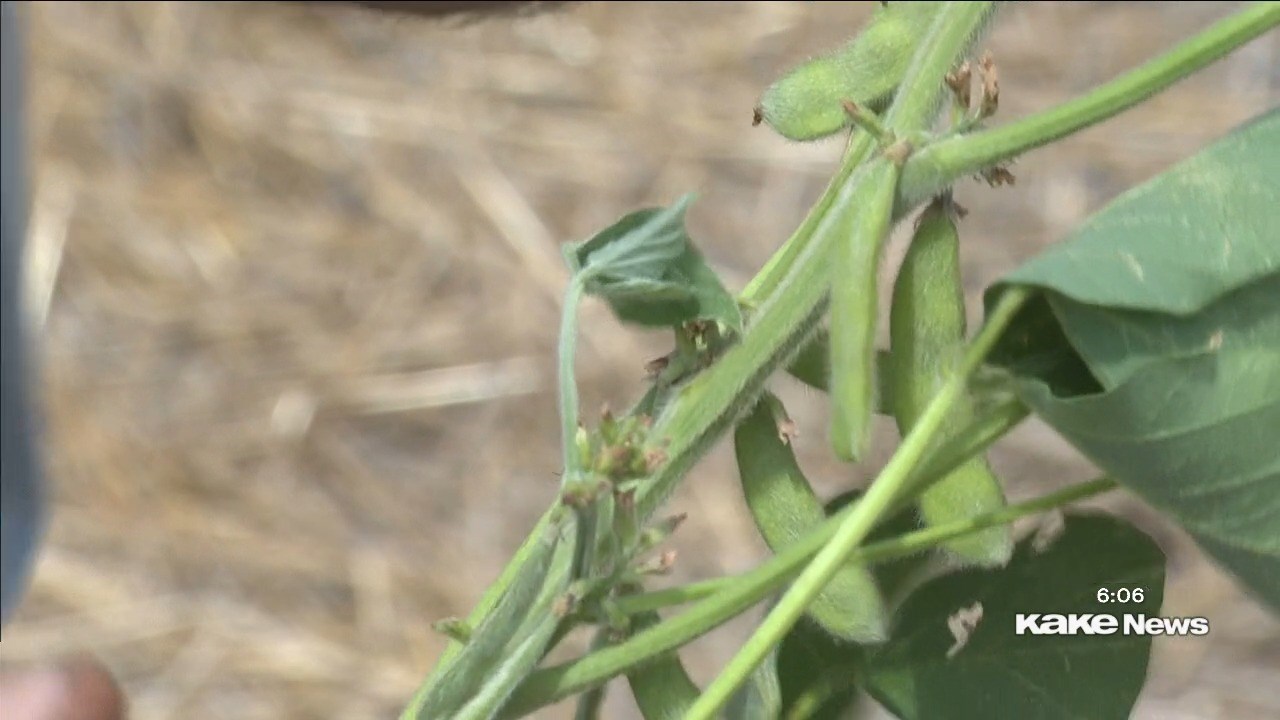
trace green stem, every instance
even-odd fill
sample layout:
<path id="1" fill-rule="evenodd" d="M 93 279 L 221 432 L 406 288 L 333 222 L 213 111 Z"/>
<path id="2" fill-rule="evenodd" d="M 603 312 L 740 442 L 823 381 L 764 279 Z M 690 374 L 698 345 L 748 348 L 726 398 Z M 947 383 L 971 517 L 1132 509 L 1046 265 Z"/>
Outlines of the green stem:
<path id="1" fill-rule="evenodd" d="M 596 720 L 600 719 L 608 685 L 602 684 L 585 692 L 579 696 L 575 712 L 574 720 Z M 602 627 L 596 631 L 589 648 L 591 652 L 598 651 L 608 646 L 610 629 Z"/>
<path id="2" fill-rule="evenodd" d="M 516 691 L 501 716 L 505 718 L 519 717 L 604 682 L 652 658 L 688 643 L 762 600 L 793 577 L 835 532 L 837 525 L 850 516 L 860 502 L 844 510 L 760 566 L 744 574 L 636 596 L 637 606 L 658 607 L 657 599 L 703 596 L 690 610 L 654 626 L 620 644 L 567 663 L 535 671 Z M 1114 481 L 1104 478 L 1067 487 L 1027 502 L 1013 504 L 993 512 L 913 532 L 856 549 L 846 561 L 872 564 L 912 555 L 952 539 L 1101 494 L 1117 487 Z M 719 584 L 724 589 L 705 597 L 711 583 Z"/>
<path id="3" fill-rule="evenodd" d="M 556 504 L 543 515 L 493 583 L 485 591 L 466 619 L 467 623 L 474 631 L 494 608 L 507 590 L 521 572 L 527 572 L 528 561 L 543 540 L 546 530 L 557 517 L 562 506 Z M 400 720 L 417 720 L 422 717 L 428 697 L 437 682 L 452 665 L 465 646 L 462 642 L 451 640 L 446 646 L 433 670 L 419 686 L 401 714 Z"/>
<path id="4" fill-rule="evenodd" d="M 910 206 L 950 185 L 954 181 L 1117 115 L 1225 56 L 1237 48 L 1280 25 L 1280 2 L 1262 2 L 1251 6 L 1221 21 L 1162 55 L 1080 97 L 1008 125 L 972 134 L 942 140 L 924 147 L 912 156 L 905 167 L 899 193 L 898 205 Z"/>
<path id="5" fill-rule="evenodd" d="M 683 613 L 636 634 L 626 641 L 576 661 L 535 671 L 514 693 L 501 717 L 508 718 L 522 717 L 539 707 L 555 702 L 594 686 L 648 661 L 655 656 L 674 650 L 738 615 L 762 600 L 787 580 L 815 547 L 806 549 L 801 543 L 796 543 L 770 561 L 741 576 L 730 589 L 700 601 Z"/>
<path id="6" fill-rule="evenodd" d="M 585 279 L 579 274 L 570 279 L 563 305 L 558 350 L 559 411 L 562 428 L 563 471 L 562 486 L 575 480 L 580 461 L 576 441 L 579 424 L 579 404 L 575 368 L 577 328 L 577 313 L 585 288 Z"/>
<path id="7" fill-rule="evenodd" d="M 800 618 L 808 606 L 891 505 L 933 441 L 952 407 L 965 391 L 968 380 L 993 346 L 1028 296 L 1027 290 L 1016 288 L 1006 292 L 968 349 L 961 366 L 928 405 L 897 451 L 830 540 L 768 615 L 762 624 L 723 671 L 707 688 L 685 720 L 708 720 L 724 707 L 734 692 Z"/>
<path id="8" fill-rule="evenodd" d="M 929 454 L 894 504 L 895 509 L 910 503 L 914 495 L 926 489 L 931 479 L 941 479 L 969 458 L 982 452 L 992 443 L 1027 416 L 1027 409 L 1018 401 L 1012 398 L 993 404 Z M 701 600 L 749 580 L 750 575 L 717 578 L 693 583 L 684 586 L 617 598 L 617 607 L 626 615 Z M 551 519 L 550 510 L 540 520 L 535 530 L 517 552 L 499 577 L 490 587 L 468 617 L 468 623 L 474 628 L 482 621 L 514 578 L 527 557 Z M 839 524 L 853 508 L 852 504 L 830 518 L 799 541 L 806 552 L 796 556 L 782 582 L 791 578 L 800 568 L 834 533 Z M 463 645 L 455 641 L 450 642 L 435 670 L 415 696 L 403 718 L 417 718 L 426 692 L 441 670 L 450 664 Z M 758 571 L 768 570 L 763 565 Z"/>
<path id="9" fill-rule="evenodd" d="M 974 418 L 953 436 L 929 452 L 903 488 L 895 502 L 894 511 L 904 506 L 926 490 L 933 483 L 943 479 L 962 464 L 981 453 L 990 445 L 1013 429 L 1029 415 L 1029 408 L 1013 395 L 995 405 L 981 409 Z"/>
<path id="10" fill-rule="evenodd" d="M 937 116 L 944 91 L 944 78 L 958 59 L 979 39 L 994 16 L 997 6 L 997 2 L 950 2 L 938 11 L 928 35 L 924 38 L 902 80 L 899 91 L 884 118 L 885 124 L 900 137 L 926 129 Z"/>
<path id="11" fill-rule="evenodd" d="M 671 588 L 623 596 L 615 599 L 615 607 L 624 615 L 633 615 L 700 600 L 726 590 L 741 582 L 742 576 L 724 576 L 702 581 L 699 581 Z"/>
<path id="12" fill-rule="evenodd" d="M 581 459 L 577 444 L 577 435 L 579 428 L 579 401 L 575 367 L 578 311 L 589 276 L 579 272 L 571 278 L 566 292 L 562 313 L 558 351 L 559 412 L 562 428 L 563 474 L 560 487 L 568 488 L 581 479 Z M 584 577 L 589 574 L 594 561 L 597 509 L 594 501 L 588 501 L 574 508 L 579 520 L 573 567 L 573 578 Z"/>
<path id="13" fill-rule="evenodd" d="M 980 453 L 1027 417 L 1029 409 L 1014 397 L 983 412 L 952 438 L 929 453 L 906 484 L 887 514 L 892 514 L 908 504 L 935 481 L 943 479 L 960 465 Z M 715 594 L 740 581 L 739 577 L 727 576 L 691 583 L 676 587 L 620 597 L 614 601 L 618 610 L 627 615 L 695 601 Z M 843 515 L 837 514 L 828 519 L 816 532 L 815 548 L 831 537 Z M 841 512 L 851 512 L 851 506 Z"/>
<path id="14" fill-rule="evenodd" d="M 856 676 L 860 669 L 858 663 L 848 662 L 831 668 L 823 668 L 825 678 L 817 684 L 806 689 L 789 708 L 784 720 L 805 720 L 813 716 L 827 703 L 842 693 L 858 693 L 858 688 L 847 680 Z"/>
<path id="15" fill-rule="evenodd" d="M 961 520 L 911 532 L 898 537 L 869 545 L 854 553 L 851 560 L 873 564 L 911 555 L 936 546 L 946 541 L 995 526 L 1007 524 L 1025 516 L 1047 511 L 1115 489 L 1119 485 L 1110 478 L 1102 477 L 1089 481 L 1075 484 L 1026 502 L 1008 505 L 998 510 Z"/>
<path id="16" fill-rule="evenodd" d="M 672 400 L 655 426 L 655 433 L 672 440 L 667 452 L 670 460 L 640 491 L 637 503 L 641 518 L 647 518 L 668 495 L 681 477 L 740 413 L 750 408 L 766 380 L 797 353 L 815 329 L 827 302 L 830 265 L 837 245 L 840 226 L 850 211 L 875 189 L 866 179 L 866 165 L 859 165 L 861 141 L 853 141 L 839 172 L 846 178 L 814 212 L 809 236 L 793 248 L 793 255 L 779 284 L 765 297 L 740 343 L 732 347 L 710 368 L 698 376 Z M 928 125 L 928 110 L 936 107 L 944 87 L 942 79 L 990 19 L 993 2 L 949 2 L 939 11 L 933 28 L 916 54 L 929 59 L 928 67 L 914 60 L 887 116 L 893 131 L 908 137 Z M 860 133 L 867 143 L 875 144 L 868 134 Z"/>
<path id="17" fill-rule="evenodd" d="M 873 565 L 916 554 L 958 537 L 1008 523 L 1027 515 L 1051 509 L 1116 488 L 1118 483 L 1108 478 L 1100 478 L 1072 486 L 1024 503 L 1009 505 L 999 510 L 915 531 L 893 538 L 864 546 L 856 550 L 847 562 Z M 741 580 L 741 576 L 726 576 L 620 598 L 616 607 L 623 613 L 629 615 L 699 600 L 728 590 Z M 816 547 L 832 536 L 843 516 L 833 516 L 833 522 L 818 530 L 811 544 Z M 790 569 L 799 572 L 798 564 Z"/>
<path id="18" fill-rule="evenodd" d="M 761 303 L 775 292 L 789 272 L 806 244 L 810 241 L 821 221 L 856 167 L 862 164 L 876 146 L 875 139 L 866 132 L 855 130 L 851 135 L 841 164 L 825 189 L 823 194 L 810 210 L 798 228 L 779 250 L 775 252 L 739 295 L 739 301 L 753 306 Z"/>

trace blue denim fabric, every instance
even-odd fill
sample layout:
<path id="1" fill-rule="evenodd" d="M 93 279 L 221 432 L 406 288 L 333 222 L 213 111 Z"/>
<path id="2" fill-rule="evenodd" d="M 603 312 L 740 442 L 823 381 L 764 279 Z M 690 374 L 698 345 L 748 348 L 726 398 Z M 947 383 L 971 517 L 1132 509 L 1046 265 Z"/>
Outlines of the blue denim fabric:
<path id="1" fill-rule="evenodd" d="M 22 269 L 28 201 L 26 183 L 22 51 L 17 3 L 0 3 L 0 156 L 0 309 L 1 320 L 0 366 L 0 624 L 8 620 L 26 588 L 44 522 L 40 463 L 36 450 L 37 422 L 30 403 L 30 392 L 34 386 L 32 356 L 27 340 L 23 308 Z"/>

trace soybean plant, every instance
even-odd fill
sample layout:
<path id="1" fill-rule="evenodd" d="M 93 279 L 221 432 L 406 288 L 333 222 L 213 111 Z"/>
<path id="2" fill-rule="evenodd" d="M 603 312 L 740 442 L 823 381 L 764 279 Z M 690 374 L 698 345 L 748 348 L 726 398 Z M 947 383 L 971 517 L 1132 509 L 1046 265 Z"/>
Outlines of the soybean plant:
<path id="1" fill-rule="evenodd" d="M 1121 612 L 1161 617 L 1165 561 L 1158 544 L 1121 518 L 1068 506 L 1118 488 L 1141 499 L 1184 529 L 1266 609 L 1280 611 L 1280 487 L 1274 430 L 1280 423 L 1280 262 L 1273 219 L 1280 202 L 1280 110 L 1269 108 L 1195 155 L 1113 201 L 1056 244 L 985 290 L 983 321 L 969 333 L 961 293 L 958 182 L 975 176 L 1006 185 L 1009 160 L 1121 113 L 1280 25 L 1280 2 L 1249 5 L 1132 71 L 1050 109 L 994 125 L 1000 90 L 993 56 L 976 52 L 1003 3 L 981 2 L 879 3 L 867 27 L 842 48 L 792 69 L 764 91 L 755 118 L 792 141 L 847 133 L 843 156 L 826 189 L 793 233 L 740 292 L 732 294 L 704 262 L 684 224 L 694 198 L 636 211 L 564 252 L 571 272 L 561 327 L 559 376 L 564 480 L 545 515 L 468 617 L 437 623 L 452 640 L 402 718 L 517 718 L 576 695 L 580 720 L 598 717 L 609 681 L 624 676 L 645 718 L 839 718 L 864 694 L 899 718 L 1124 718 L 1142 690 L 1151 643 L 1149 633 L 1067 638 L 1034 618 Z M 657 512 L 706 451 L 727 434 L 733 436 L 744 501 L 772 554 L 748 572 L 658 588 L 673 556 L 662 546 L 683 518 Z M 578 302 L 597 296 L 624 322 L 671 333 L 672 352 L 651 365 L 652 384 L 628 411 L 584 422 L 578 404 L 574 360 Z M 989 447 L 1033 413 L 1097 465 L 1102 476 L 1012 505 L 984 457 Z M 829 448 L 848 470 L 840 499 L 827 503 L 814 491 L 792 451 L 789 415 L 768 385 L 782 370 L 830 395 Z M 738 653 L 701 689 L 682 665 L 680 648 L 759 605 L 766 611 Z M 915 231 L 885 309 L 876 286 L 892 228 L 914 216 Z M 876 413 L 893 417 L 903 437 L 883 467 L 868 468 L 869 429 Z M 589 652 L 556 664 L 547 658 L 573 630 L 595 632 Z M 1010 523 L 1047 512 L 1060 521 L 1016 538 Z M 876 348 L 877 327 L 887 315 L 890 347 Z M 849 487 L 860 470 L 874 474 L 865 489 Z"/>

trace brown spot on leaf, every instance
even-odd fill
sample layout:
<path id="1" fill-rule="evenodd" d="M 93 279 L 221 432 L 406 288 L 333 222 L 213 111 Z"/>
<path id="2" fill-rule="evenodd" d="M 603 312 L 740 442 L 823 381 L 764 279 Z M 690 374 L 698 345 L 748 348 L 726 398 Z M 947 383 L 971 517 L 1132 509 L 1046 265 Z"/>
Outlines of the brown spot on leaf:
<path id="1" fill-rule="evenodd" d="M 1060 510 L 1053 510 L 1044 515 L 1032 538 L 1032 549 L 1034 553 L 1040 554 L 1046 551 L 1061 535 L 1065 528 L 1065 518 Z"/>
<path id="2" fill-rule="evenodd" d="M 786 445 L 790 445 L 793 439 L 798 436 L 798 429 L 794 421 L 789 418 L 782 418 L 777 423 L 777 430 L 779 439 Z"/>
<path id="3" fill-rule="evenodd" d="M 946 658 L 951 659 L 966 645 L 973 631 L 981 621 L 983 616 L 983 607 L 981 602 L 975 602 L 971 607 L 961 608 L 948 618 L 947 624 L 955 642 L 946 652 Z"/>

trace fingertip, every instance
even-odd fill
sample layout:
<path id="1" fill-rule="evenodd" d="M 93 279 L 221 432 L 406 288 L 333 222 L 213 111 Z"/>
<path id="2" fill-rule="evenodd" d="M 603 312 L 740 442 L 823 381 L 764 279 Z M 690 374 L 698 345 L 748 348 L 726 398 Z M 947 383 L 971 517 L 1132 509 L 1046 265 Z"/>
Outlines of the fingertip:
<path id="1" fill-rule="evenodd" d="M 9 673 L 0 681 L 0 704 L 4 717 L 22 718 L 30 720 L 123 720 L 126 716 L 126 702 L 123 692 L 109 671 L 98 661 L 85 657 L 75 657 L 54 667 L 39 668 Z"/>

